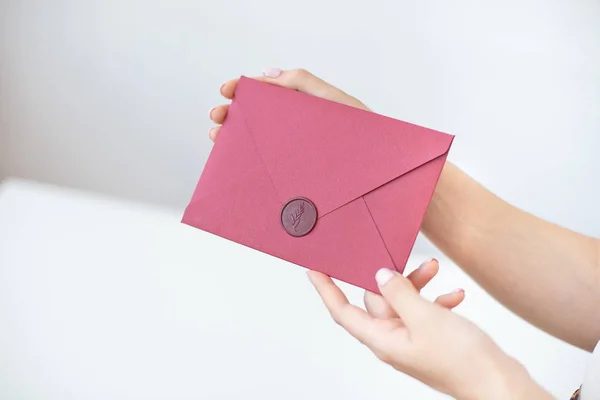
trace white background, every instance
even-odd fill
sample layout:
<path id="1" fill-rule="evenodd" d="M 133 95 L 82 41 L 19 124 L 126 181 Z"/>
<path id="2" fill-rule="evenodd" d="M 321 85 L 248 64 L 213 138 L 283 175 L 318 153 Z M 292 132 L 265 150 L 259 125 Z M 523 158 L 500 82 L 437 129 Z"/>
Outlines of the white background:
<path id="1" fill-rule="evenodd" d="M 2 374 L 4 387 L 42 396 L 51 384 L 57 397 L 165 397 L 167 393 L 202 394 L 207 398 L 254 398 L 261 392 L 272 398 L 321 398 L 316 390 L 330 390 L 322 398 L 358 398 L 375 393 L 377 398 L 393 398 L 418 389 L 396 374 L 372 365 L 372 359 L 330 326 L 298 270 L 280 276 L 280 263 L 190 231 L 180 236 L 178 220 L 188 201 L 210 149 L 208 110 L 219 102 L 218 87 L 233 76 L 259 74 L 264 67 L 304 67 L 366 102 L 374 111 L 457 135 L 449 158 L 508 201 L 549 220 L 587 234 L 600 236 L 600 183 L 600 157 L 600 4 L 596 1 L 323 1 L 87 0 L 0 0 L 0 177 L 15 176 L 79 188 L 140 202 L 126 207 L 86 208 L 77 215 L 78 199 L 28 215 L 26 199 L 0 209 L 0 264 L 3 317 L 0 356 L 11 374 Z M 542 380 L 565 398 L 578 385 L 583 369 L 580 354 L 541 339 L 483 296 L 471 298 L 462 309 L 529 365 Z M 449 266 L 438 280 L 440 286 L 468 286 L 468 278 Z M 420 237 L 416 250 L 424 258 L 439 254 Z M 165 207 L 161 222 L 155 222 L 154 211 L 139 211 L 145 203 Z M 287 286 L 270 294 L 279 279 L 286 279 Z M 236 295 L 224 294 L 228 284 L 234 284 Z M 353 384 L 345 389 L 340 381 L 350 376 Z M 276 296 L 289 293 L 292 305 Z M 221 323 L 228 333 L 216 334 Z M 548 355 L 558 350 L 557 363 Z"/>

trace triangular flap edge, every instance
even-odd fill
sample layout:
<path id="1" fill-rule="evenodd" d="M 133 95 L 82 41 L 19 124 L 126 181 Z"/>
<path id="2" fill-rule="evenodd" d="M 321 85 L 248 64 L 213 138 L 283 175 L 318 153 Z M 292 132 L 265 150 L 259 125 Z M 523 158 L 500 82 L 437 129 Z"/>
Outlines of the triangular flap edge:
<path id="1" fill-rule="evenodd" d="M 354 107 L 250 78 L 241 75 L 234 100 L 237 100 L 242 110 L 248 133 L 252 136 L 265 167 L 282 201 L 289 197 L 291 193 L 289 181 L 284 182 L 284 189 L 277 184 L 282 182 L 281 177 L 273 176 L 273 172 L 280 175 L 284 169 L 287 176 L 287 168 L 279 168 L 279 171 L 268 162 L 272 155 L 261 147 L 261 141 L 256 138 L 254 130 L 256 123 L 261 120 L 254 120 L 254 114 L 261 110 L 256 102 L 249 103 L 252 99 L 252 86 L 257 89 L 260 87 L 278 91 L 282 98 L 290 99 L 292 98 L 308 100 L 312 102 L 320 102 L 324 108 L 334 107 L 333 115 L 337 111 L 351 113 L 356 116 L 360 113 L 369 114 L 365 117 L 373 124 L 374 116 L 388 121 L 387 125 L 398 124 L 399 129 L 406 131 L 412 131 L 413 138 L 423 134 L 421 138 L 410 144 L 420 150 L 416 153 L 411 153 L 407 159 L 401 163 L 397 163 L 379 178 L 370 179 L 368 184 L 363 184 L 360 189 L 352 190 L 347 189 L 346 195 L 338 197 L 337 201 L 329 201 L 319 214 L 319 218 L 323 217 L 337 209 L 371 192 L 393 180 L 430 162 L 448 153 L 454 140 L 455 136 L 433 129 Z M 379 137 L 385 140 L 385 138 L 397 143 L 393 133 L 383 132 Z M 271 96 L 267 96 L 267 100 L 259 98 L 258 102 L 269 104 Z M 276 118 L 287 118 L 280 115 Z M 313 154 L 320 153 L 317 149 Z M 311 184 L 304 182 L 307 187 Z M 356 117 L 357 121 L 363 117 Z M 415 131 L 422 131 L 416 135 Z M 283 147 L 288 147 L 286 143 Z"/>

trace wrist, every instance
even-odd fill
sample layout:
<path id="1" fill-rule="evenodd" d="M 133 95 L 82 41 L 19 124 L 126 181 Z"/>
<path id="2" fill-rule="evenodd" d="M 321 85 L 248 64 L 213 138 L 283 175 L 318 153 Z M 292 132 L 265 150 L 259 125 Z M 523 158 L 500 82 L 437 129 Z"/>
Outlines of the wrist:
<path id="1" fill-rule="evenodd" d="M 514 359 L 506 356 L 501 362 L 497 363 L 486 372 L 481 374 L 474 384 L 461 393 L 461 395 L 456 398 L 462 400 L 503 400 L 508 399 L 521 400 L 553 400 L 552 396 L 533 380 L 524 366 Z"/>

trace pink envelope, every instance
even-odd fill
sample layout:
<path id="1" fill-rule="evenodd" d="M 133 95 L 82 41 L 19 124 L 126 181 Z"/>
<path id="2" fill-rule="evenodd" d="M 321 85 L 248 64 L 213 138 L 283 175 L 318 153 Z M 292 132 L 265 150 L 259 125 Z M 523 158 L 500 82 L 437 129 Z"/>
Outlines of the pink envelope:
<path id="1" fill-rule="evenodd" d="M 233 101 L 182 221 L 186 224 L 312 270 L 320 271 L 332 277 L 374 292 L 379 293 L 373 276 L 382 267 L 393 268 L 402 273 L 413 246 L 453 140 L 454 136 L 270 84 L 243 77 L 238 82 Z"/>

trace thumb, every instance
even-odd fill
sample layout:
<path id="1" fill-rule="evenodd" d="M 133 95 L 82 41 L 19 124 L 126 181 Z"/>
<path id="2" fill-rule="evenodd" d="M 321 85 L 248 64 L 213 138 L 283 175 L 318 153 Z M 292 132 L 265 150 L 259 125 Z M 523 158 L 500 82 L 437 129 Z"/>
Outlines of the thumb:
<path id="1" fill-rule="evenodd" d="M 367 110 L 369 109 L 360 101 L 328 83 L 304 69 L 282 70 L 275 68 L 268 68 L 264 70 L 263 75 L 259 80 L 267 82 L 305 93 L 328 100 Z"/>
<path id="2" fill-rule="evenodd" d="M 398 272 L 388 269 L 380 269 L 376 275 L 376 280 L 382 295 L 388 303 L 409 328 L 423 319 L 430 310 L 431 303 L 424 299 L 410 281 Z"/>

